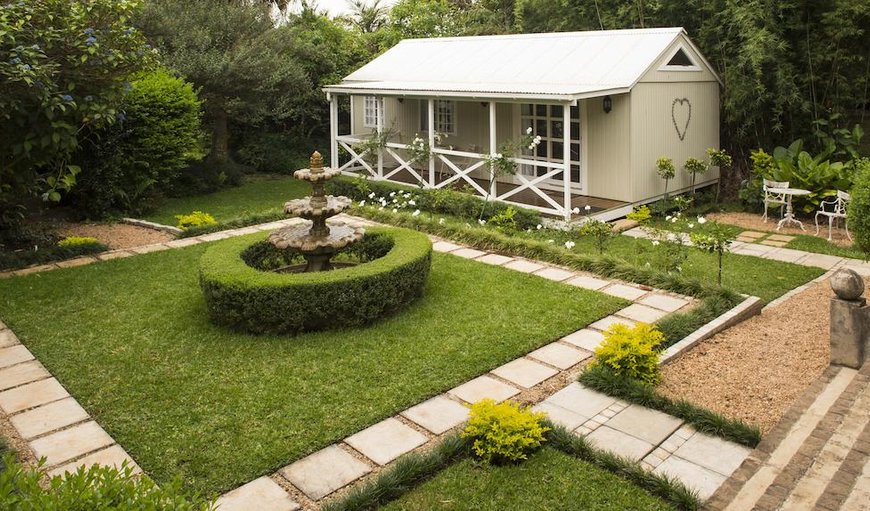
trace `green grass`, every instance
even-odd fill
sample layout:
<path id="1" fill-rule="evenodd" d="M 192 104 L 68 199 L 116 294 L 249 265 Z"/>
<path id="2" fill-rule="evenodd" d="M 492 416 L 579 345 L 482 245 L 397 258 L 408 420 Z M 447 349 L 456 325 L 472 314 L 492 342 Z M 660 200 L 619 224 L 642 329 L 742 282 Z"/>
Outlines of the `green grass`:
<path id="1" fill-rule="evenodd" d="M 196 491 L 224 491 L 281 467 L 290 462 L 577 329 L 624 306 L 626 302 L 544 279 L 436 253 L 426 294 L 405 311 L 366 328 L 308 334 L 296 337 L 248 336 L 229 332 L 209 324 L 197 279 L 197 264 L 205 246 L 192 247 L 0 281 L 0 316 L 58 379 L 159 484 L 177 475 Z"/>
<path id="2" fill-rule="evenodd" d="M 612 474 L 577 458 L 552 448 L 546 447 L 520 464 L 499 466 L 485 465 L 466 459 L 452 465 L 410 493 L 382 508 L 386 510 L 489 510 L 498 511 L 506 509 L 551 510 L 663 510 L 672 509 L 666 503 Z"/>
<path id="3" fill-rule="evenodd" d="M 821 269 L 743 255 L 729 253 L 724 256 L 722 287 L 738 292 L 759 297 L 768 302 L 824 273 Z M 413 218 L 407 212 L 392 213 L 368 207 L 357 208 L 352 211 L 381 221 L 449 237 L 456 232 L 491 231 L 490 226 L 480 227 L 462 220 L 441 215 L 422 214 Z M 657 269 L 662 267 L 664 248 L 653 246 L 650 241 L 621 235 L 613 237 L 607 246 L 604 255 L 624 261 L 639 268 Z M 544 229 L 527 232 L 522 231 L 511 234 L 513 239 L 552 242 L 553 247 L 569 253 L 594 255 L 598 253 L 593 240 L 573 232 Z M 689 280 L 699 281 L 707 285 L 715 285 L 718 266 L 716 255 L 686 246 L 688 258 L 682 266 L 681 276 Z M 566 241 L 572 241 L 577 244 L 569 251 L 563 248 Z M 463 241 L 474 244 L 473 236 L 469 235 Z M 445 222 L 439 224 L 441 217 Z"/>
<path id="4" fill-rule="evenodd" d="M 153 212 L 144 219 L 167 225 L 177 225 L 175 215 L 186 214 L 197 210 L 211 214 L 221 223 L 241 216 L 258 215 L 269 213 L 280 213 L 285 202 L 291 199 L 303 197 L 310 194 L 311 184 L 295 179 L 291 176 L 256 176 L 249 176 L 243 185 L 204 195 L 167 199 Z"/>

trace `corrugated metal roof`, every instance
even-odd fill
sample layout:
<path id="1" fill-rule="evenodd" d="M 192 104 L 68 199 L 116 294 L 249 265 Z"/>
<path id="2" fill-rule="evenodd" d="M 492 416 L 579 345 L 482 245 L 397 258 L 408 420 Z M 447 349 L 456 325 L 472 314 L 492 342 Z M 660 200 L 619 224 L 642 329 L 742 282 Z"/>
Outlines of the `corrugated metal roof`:
<path id="1" fill-rule="evenodd" d="M 365 91 L 423 93 L 446 95 L 550 96 L 558 99 L 628 91 L 673 42 L 685 32 L 682 28 L 642 29 L 420 39 L 404 40 L 383 54 L 346 77 L 341 84 L 326 87 L 327 91 Z"/>

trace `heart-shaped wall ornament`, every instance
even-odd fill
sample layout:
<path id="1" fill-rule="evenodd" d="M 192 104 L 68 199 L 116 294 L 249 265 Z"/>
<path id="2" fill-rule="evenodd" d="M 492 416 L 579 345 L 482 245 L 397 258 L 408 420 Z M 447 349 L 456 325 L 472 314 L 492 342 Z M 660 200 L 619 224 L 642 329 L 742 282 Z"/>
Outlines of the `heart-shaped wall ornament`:
<path id="1" fill-rule="evenodd" d="M 683 141 L 686 135 L 691 118 L 692 110 L 691 104 L 688 98 L 675 98 L 672 103 L 672 121 L 675 129 L 680 140 Z"/>

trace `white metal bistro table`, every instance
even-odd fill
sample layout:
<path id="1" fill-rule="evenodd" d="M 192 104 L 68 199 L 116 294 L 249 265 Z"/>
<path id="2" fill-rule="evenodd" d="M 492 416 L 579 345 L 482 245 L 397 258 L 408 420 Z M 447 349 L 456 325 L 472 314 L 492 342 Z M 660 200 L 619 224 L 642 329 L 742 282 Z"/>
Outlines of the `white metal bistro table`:
<path id="1" fill-rule="evenodd" d="M 776 188 L 775 192 L 786 196 L 786 209 L 785 214 L 781 220 L 777 223 L 777 230 L 780 230 L 782 226 L 790 222 L 795 223 L 803 230 L 805 230 L 803 223 L 797 220 L 793 212 L 792 201 L 793 196 L 798 196 L 807 195 L 811 193 L 809 190 L 794 188 Z"/>

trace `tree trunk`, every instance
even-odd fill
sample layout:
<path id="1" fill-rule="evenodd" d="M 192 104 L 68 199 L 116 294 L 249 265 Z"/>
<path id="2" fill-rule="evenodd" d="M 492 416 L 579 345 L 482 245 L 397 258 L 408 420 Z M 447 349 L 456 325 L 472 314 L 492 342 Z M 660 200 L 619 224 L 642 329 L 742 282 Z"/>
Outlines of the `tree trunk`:
<path id="1" fill-rule="evenodd" d="M 224 162 L 228 160 L 228 141 L 229 137 L 228 120 L 227 112 L 221 106 L 213 108 L 211 114 L 213 127 L 212 128 L 212 144 L 211 151 L 208 157 L 209 160 L 215 162 Z"/>

